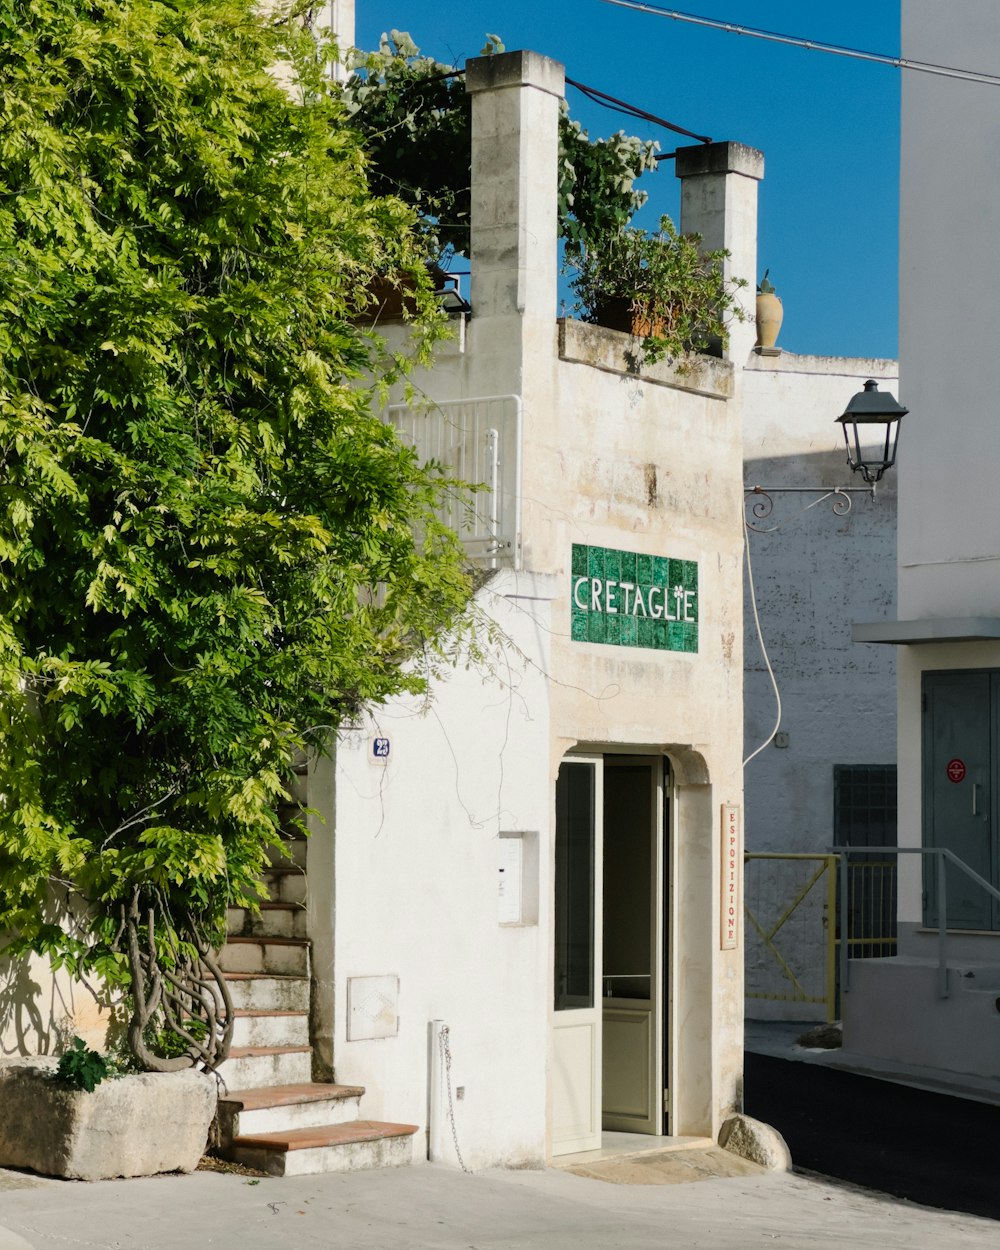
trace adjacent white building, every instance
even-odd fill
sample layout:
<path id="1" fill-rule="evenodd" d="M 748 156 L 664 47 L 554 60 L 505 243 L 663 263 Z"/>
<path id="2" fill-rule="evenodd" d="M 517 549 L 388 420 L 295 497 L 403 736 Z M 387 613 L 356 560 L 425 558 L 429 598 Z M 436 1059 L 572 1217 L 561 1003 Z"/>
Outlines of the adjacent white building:
<path id="1" fill-rule="evenodd" d="M 996 501 L 998 365 L 995 345 L 996 241 L 1000 232 L 1000 93 L 996 84 L 904 71 L 902 92 L 900 329 L 903 399 L 910 408 L 900 445 L 897 619 L 857 626 L 855 637 L 898 649 L 899 843 L 909 848 L 946 849 L 966 866 L 946 868 L 943 907 L 936 857 L 912 853 L 901 857 L 900 959 L 854 968 L 845 1005 L 845 1044 L 852 1050 L 936 1069 L 996 1078 L 1000 1039 L 1000 874 L 1000 513 Z M 945 7 L 930 0 L 902 0 L 902 55 L 907 59 L 995 75 L 993 51 L 1000 43 L 1000 11 L 991 0 L 962 0 Z M 945 959 L 940 959 L 937 926 L 944 915 L 948 932 Z"/>

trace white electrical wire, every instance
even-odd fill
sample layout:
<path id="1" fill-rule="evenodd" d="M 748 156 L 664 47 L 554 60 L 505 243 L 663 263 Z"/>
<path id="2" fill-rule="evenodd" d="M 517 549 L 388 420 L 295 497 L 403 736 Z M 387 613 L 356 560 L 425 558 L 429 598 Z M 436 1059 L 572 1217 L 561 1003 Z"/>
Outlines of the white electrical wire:
<path id="1" fill-rule="evenodd" d="M 752 569 L 749 538 L 749 531 L 744 525 L 744 548 L 750 594 L 758 640 L 775 695 L 776 703 L 776 721 L 770 736 L 743 761 L 744 768 L 772 742 L 780 726 L 782 715 L 782 706 L 780 692 L 768 654 L 762 632 L 758 609 Z"/>
<path id="2" fill-rule="evenodd" d="M 808 39 L 784 35 L 726 21 L 707 18 L 635 0 L 602 0 L 612 5 L 739 35 L 743 35 L 763 40 L 904 69 L 988 85 L 1000 86 L 1000 76 L 948 66 L 896 57 Z"/>

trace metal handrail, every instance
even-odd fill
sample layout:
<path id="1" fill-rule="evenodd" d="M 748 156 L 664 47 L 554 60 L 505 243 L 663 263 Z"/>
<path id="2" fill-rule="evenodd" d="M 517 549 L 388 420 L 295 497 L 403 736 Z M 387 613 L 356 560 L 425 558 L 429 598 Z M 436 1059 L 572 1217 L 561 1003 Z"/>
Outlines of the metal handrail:
<path id="1" fill-rule="evenodd" d="M 934 855 L 940 859 L 937 875 L 938 991 L 940 998 L 949 997 L 947 955 L 947 901 L 946 878 L 943 861 L 947 860 L 1000 903 L 1000 890 L 987 881 L 948 848 L 926 847 L 861 847 L 848 846 L 831 848 L 831 853 L 839 856 L 841 885 L 840 914 L 840 932 L 845 938 L 848 930 L 848 856 L 856 854 L 879 854 L 892 855 L 907 854 Z M 840 982 L 842 992 L 849 992 L 849 954 L 848 943 L 842 939 L 840 954 Z"/>

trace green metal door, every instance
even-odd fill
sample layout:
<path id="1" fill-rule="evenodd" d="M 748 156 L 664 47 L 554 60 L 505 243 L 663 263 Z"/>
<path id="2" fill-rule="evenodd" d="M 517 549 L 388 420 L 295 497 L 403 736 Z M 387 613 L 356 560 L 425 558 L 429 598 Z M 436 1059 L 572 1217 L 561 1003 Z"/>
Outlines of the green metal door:
<path id="1" fill-rule="evenodd" d="M 978 874 L 996 886 L 998 880 L 997 827 L 996 812 L 1000 674 L 992 670 L 925 673 L 923 684 L 923 726 L 924 846 L 948 848 Z M 1000 914 L 992 899 L 963 873 L 950 866 L 946 870 L 948 928 L 988 930 L 1000 928 Z M 929 861 L 924 874 L 924 924 L 937 926 L 936 864 Z"/>

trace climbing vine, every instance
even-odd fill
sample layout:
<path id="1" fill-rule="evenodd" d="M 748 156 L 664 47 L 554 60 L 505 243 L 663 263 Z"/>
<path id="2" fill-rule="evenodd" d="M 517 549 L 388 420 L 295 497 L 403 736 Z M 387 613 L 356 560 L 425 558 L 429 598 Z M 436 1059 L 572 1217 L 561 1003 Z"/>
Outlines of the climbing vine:
<path id="1" fill-rule="evenodd" d="M 425 685 L 426 669 L 407 660 L 435 654 L 436 640 L 462 617 L 470 590 L 457 540 L 434 519 L 444 484 L 372 414 L 372 400 L 408 367 L 355 325 L 368 280 L 387 269 L 409 276 L 424 344 L 440 332 L 410 207 L 369 187 L 359 136 L 323 80 L 310 33 L 243 0 L 0 0 L 0 923 L 10 957 L 34 949 L 79 976 L 93 974 L 130 996 L 132 1048 L 143 1065 L 220 1061 L 231 1038 L 231 1011 L 211 953 L 223 942 L 227 907 L 255 905 L 261 868 L 280 839 L 279 815 L 294 760 L 319 747 L 344 715 L 366 702 Z M 270 71 L 292 65 L 302 88 L 293 100 Z"/>

